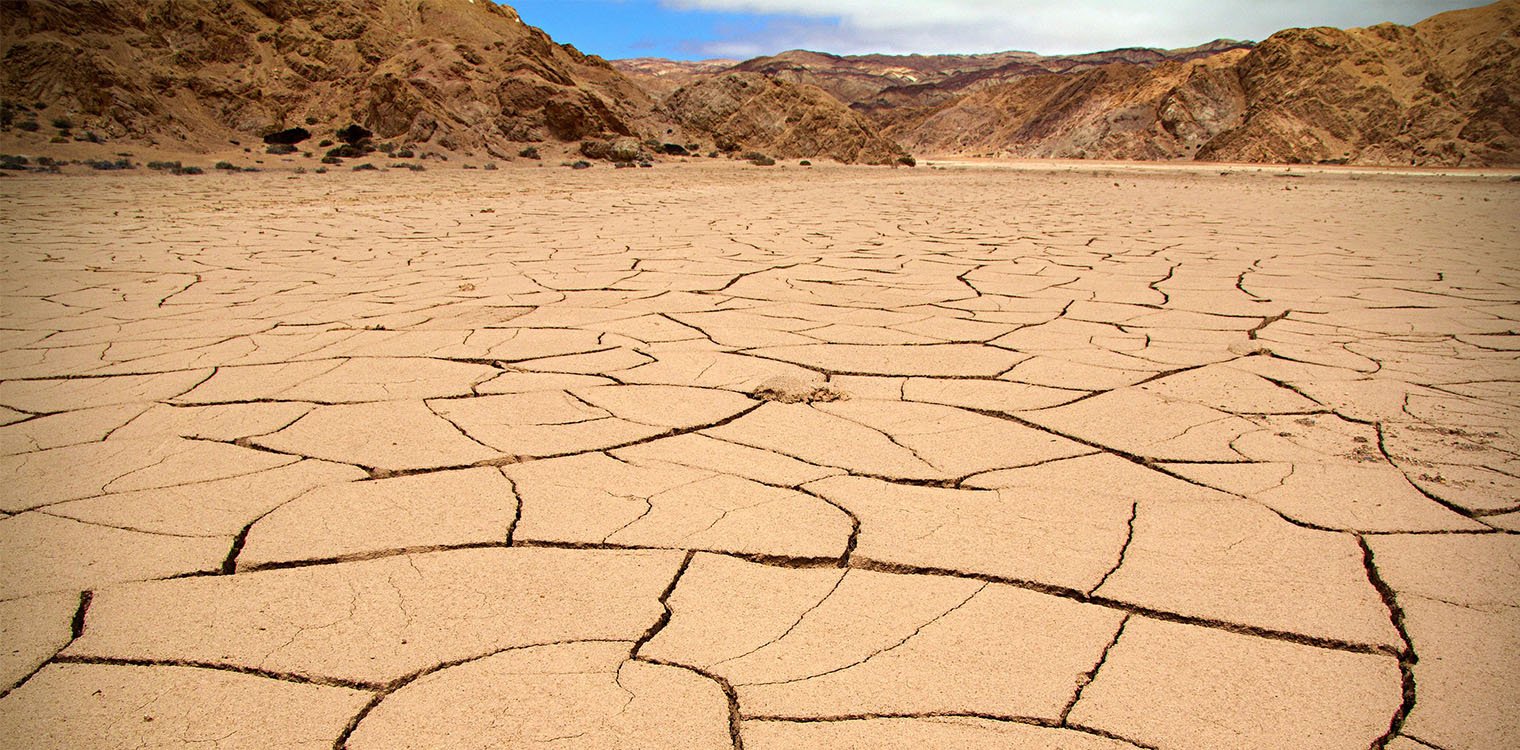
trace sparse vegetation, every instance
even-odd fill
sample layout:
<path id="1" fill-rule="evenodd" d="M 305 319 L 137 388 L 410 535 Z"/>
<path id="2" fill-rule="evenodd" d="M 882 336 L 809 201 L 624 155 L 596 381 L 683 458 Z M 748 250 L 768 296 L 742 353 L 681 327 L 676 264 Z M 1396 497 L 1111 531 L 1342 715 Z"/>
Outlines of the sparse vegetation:
<path id="1" fill-rule="evenodd" d="M 293 146 L 310 138 L 312 134 L 306 128 L 297 127 L 277 131 L 266 134 L 263 138 L 263 142 L 272 146 L 279 145 Z"/>
<path id="2" fill-rule="evenodd" d="M 422 164 L 418 163 L 413 163 L 399 162 L 390 164 L 388 168 L 403 169 L 415 172 L 425 171 L 426 167 Z"/>
<path id="3" fill-rule="evenodd" d="M 775 166 L 776 160 L 762 153 L 753 151 L 744 153 L 741 158 L 753 165 L 760 166 Z"/>
<path id="4" fill-rule="evenodd" d="M 71 120 L 66 117 L 55 117 L 50 121 L 52 126 L 58 130 L 65 131 L 72 129 L 74 126 Z"/>
<path id="5" fill-rule="evenodd" d="M 0 154 L 0 169 L 9 170 L 25 170 L 30 161 L 26 157 L 19 155 Z"/>
<path id="6" fill-rule="evenodd" d="M 241 169 L 232 163 L 227 161 L 218 161 L 212 167 L 217 170 L 237 172 Z"/>
<path id="7" fill-rule="evenodd" d="M 37 132 L 40 128 L 40 124 L 34 119 L 26 120 L 16 124 L 17 128 L 23 131 L 30 132 Z"/>
<path id="8" fill-rule="evenodd" d="M 320 159 L 321 164 L 334 164 L 334 165 L 342 163 L 341 159 L 333 156 L 325 156 Z"/>
<path id="9" fill-rule="evenodd" d="M 355 123 L 351 124 L 336 131 L 335 136 L 345 143 L 352 145 L 357 145 L 369 141 L 373 135 L 372 131 Z"/>
<path id="10" fill-rule="evenodd" d="M 371 163 L 366 162 L 352 167 L 353 171 L 378 171 L 378 167 Z"/>
<path id="11" fill-rule="evenodd" d="M 122 158 L 114 160 L 87 160 L 83 163 L 95 170 L 105 171 L 134 169 L 136 167 L 128 159 Z"/>
<path id="12" fill-rule="evenodd" d="M 398 158 L 412 158 L 415 156 L 415 152 L 410 147 L 403 147 L 395 152 L 394 156 Z"/>
<path id="13" fill-rule="evenodd" d="M 896 162 L 897 164 L 910 167 L 916 167 L 916 159 L 910 155 L 905 155 L 898 158 Z"/>
<path id="14" fill-rule="evenodd" d="M 577 170 L 588 169 L 592 167 L 592 163 L 582 160 L 573 162 L 570 166 L 571 168 Z"/>
<path id="15" fill-rule="evenodd" d="M 483 169 L 489 171 L 493 171 L 497 169 L 497 165 L 493 162 L 488 162 L 483 165 Z"/>
<path id="16" fill-rule="evenodd" d="M 272 155 L 288 155 L 298 152 L 296 145 L 281 143 L 270 144 L 266 149 L 266 153 Z"/>
<path id="17" fill-rule="evenodd" d="M 539 149 L 535 146 L 530 146 L 521 150 L 518 155 L 522 158 L 537 160 L 542 159 Z"/>
<path id="18" fill-rule="evenodd" d="M 327 151 L 325 155 L 329 157 L 342 158 L 361 158 L 374 150 L 364 146 L 350 144 L 343 144 Z"/>

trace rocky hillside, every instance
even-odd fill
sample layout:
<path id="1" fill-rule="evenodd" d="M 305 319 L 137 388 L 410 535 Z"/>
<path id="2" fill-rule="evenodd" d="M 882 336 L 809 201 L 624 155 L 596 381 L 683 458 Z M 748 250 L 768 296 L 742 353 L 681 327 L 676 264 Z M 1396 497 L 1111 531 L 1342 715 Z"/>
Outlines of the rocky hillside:
<path id="1" fill-rule="evenodd" d="M 788 81 L 816 85 L 851 105 L 868 107 L 934 104 L 976 89 L 1036 75 L 1052 73 L 1076 73 L 1117 62 L 1148 66 L 1170 61 L 1183 62 L 1252 46 L 1249 42 L 1218 40 L 1204 45 L 1180 49 L 1126 48 L 1085 54 L 1048 56 L 1026 51 L 960 55 L 862 55 L 842 56 L 798 50 L 748 60 L 735 66 L 735 70 L 757 72 Z"/>
<path id="2" fill-rule="evenodd" d="M 823 156 L 847 163 L 893 164 L 908 156 L 899 145 L 881 136 L 871 122 L 819 88 L 786 82 L 756 73 L 730 72 L 701 80 L 675 91 L 664 102 L 664 110 L 689 133 L 698 133 L 712 139 L 722 151 L 757 150 L 773 157 L 804 158 Z"/>
<path id="3" fill-rule="evenodd" d="M 664 132 L 649 95 L 605 62 L 558 43 L 524 23 L 510 7 L 469 0 L 6 0 L 0 4 L 0 99 L 43 106 L 42 119 L 61 117 L 110 140 L 147 141 L 193 149 L 292 126 L 328 131 L 355 121 L 382 137 L 459 151 L 504 154 L 515 143 Z"/>
<path id="4" fill-rule="evenodd" d="M 1410 27 L 1388 24 L 1352 30 L 1325 28 L 1288 30 L 1272 36 L 1234 68 L 1247 106 L 1241 125 L 1226 130 L 1199 150 L 1199 158 L 1233 161 L 1347 161 L 1352 163 L 1457 166 L 1520 164 L 1520 0 L 1507 0 L 1480 8 L 1442 14 Z"/>
<path id="5" fill-rule="evenodd" d="M 1040 158 L 1092 158 L 1134 160 L 1189 159 L 1217 134 L 1240 123 L 1246 107 L 1232 65 L 1248 53 L 1237 51 L 1187 63 L 1167 62 L 1149 68 L 1123 62 L 1074 73 L 1030 75 L 1013 82 L 979 90 L 933 108 L 877 108 L 872 112 L 886 133 L 914 152 L 942 154 L 990 154 Z"/>
<path id="6" fill-rule="evenodd" d="M 726 71 L 741 61 L 730 59 L 712 59 L 697 61 L 679 61 L 660 58 L 628 58 L 610 61 L 615 68 L 631 78 L 652 95 L 661 99 L 683 86 Z"/>
<path id="7" fill-rule="evenodd" d="M 1486 7 L 1442 14 L 1410 27 L 1388 24 L 1361 29 L 1293 29 L 1277 33 L 1248 52 L 1232 51 L 1184 63 L 1168 62 L 1144 67 L 1120 62 L 1078 72 L 1027 76 L 928 106 L 876 106 L 869 110 L 887 134 L 918 153 L 1108 159 L 1190 159 L 1249 162 L 1464 166 L 1520 164 L 1520 0 L 1506 0 Z"/>

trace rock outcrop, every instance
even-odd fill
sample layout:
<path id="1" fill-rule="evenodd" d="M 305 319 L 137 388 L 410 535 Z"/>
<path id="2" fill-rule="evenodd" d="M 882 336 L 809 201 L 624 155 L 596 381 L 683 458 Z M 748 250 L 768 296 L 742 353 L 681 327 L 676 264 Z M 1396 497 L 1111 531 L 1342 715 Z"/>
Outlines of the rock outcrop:
<path id="1" fill-rule="evenodd" d="M 1248 105 L 1242 124 L 1225 132 L 1199 150 L 1199 158 L 1231 161 L 1336 162 L 1446 166 L 1475 166 L 1520 163 L 1520 0 L 1506 0 L 1480 8 L 1442 14 L 1410 27 L 1388 24 L 1349 30 L 1325 28 L 1284 30 L 1265 41 L 1235 68 Z"/>
<path id="2" fill-rule="evenodd" d="M 977 90 L 927 106 L 880 104 L 867 109 L 888 135 L 916 152 L 1050 158 L 1165 159 L 1287 163 L 1333 163 L 1434 166 L 1487 166 L 1520 163 L 1520 0 L 1506 0 L 1486 7 L 1442 14 L 1410 27 L 1386 24 L 1360 29 L 1291 29 L 1280 32 L 1248 51 L 1233 50 L 1185 62 L 1169 61 L 1146 66 L 1120 62 L 1078 72 L 1038 74 Z"/>
<path id="3" fill-rule="evenodd" d="M 147 140 L 193 148 L 303 125 L 326 133 L 348 122 L 359 122 L 379 137 L 472 152 L 505 153 L 509 143 L 654 133 L 653 102 L 644 91 L 604 61 L 555 42 L 505 6 L 470 0 L 16 0 L 0 4 L 0 98 L 44 105 L 48 116 L 64 116 L 110 139 Z"/>
<path id="4" fill-rule="evenodd" d="M 790 83 L 756 73 L 728 72 L 681 88 L 667 98 L 663 108 L 686 132 L 704 135 L 726 151 L 757 150 L 774 157 L 789 158 L 827 157 L 845 163 L 892 164 L 909 156 L 899 145 L 883 137 L 872 123 L 818 87 Z"/>

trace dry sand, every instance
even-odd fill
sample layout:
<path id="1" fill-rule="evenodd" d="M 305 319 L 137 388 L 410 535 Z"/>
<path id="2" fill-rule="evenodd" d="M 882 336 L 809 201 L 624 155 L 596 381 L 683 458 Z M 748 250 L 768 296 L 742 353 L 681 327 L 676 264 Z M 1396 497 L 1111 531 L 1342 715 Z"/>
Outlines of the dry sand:
<path id="1" fill-rule="evenodd" d="M 0 179 L 0 424 L 0 748 L 488 748 L 1305 748 L 1488 749 L 1520 746 L 1520 291 L 1520 186 L 1503 177 L 1232 169 L 762 169 L 692 163 L 649 170 L 504 169 L 496 172 L 34 176 Z"/>

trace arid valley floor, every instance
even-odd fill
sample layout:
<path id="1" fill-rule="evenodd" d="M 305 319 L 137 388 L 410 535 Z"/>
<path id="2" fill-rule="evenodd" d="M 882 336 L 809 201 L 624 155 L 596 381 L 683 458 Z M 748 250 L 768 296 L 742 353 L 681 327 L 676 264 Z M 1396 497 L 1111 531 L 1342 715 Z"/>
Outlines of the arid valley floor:
<path id="1" fill-rule="evenodd" d="M 0 748 L 860 748 L 1496 750 L 1520 746 L 1520 187 L 1505 175 L 1222 168 L 754 168 L 692 163 L 646 170 L 509 168 L 494 172 L 20 176 L 0 184 Z"/>

